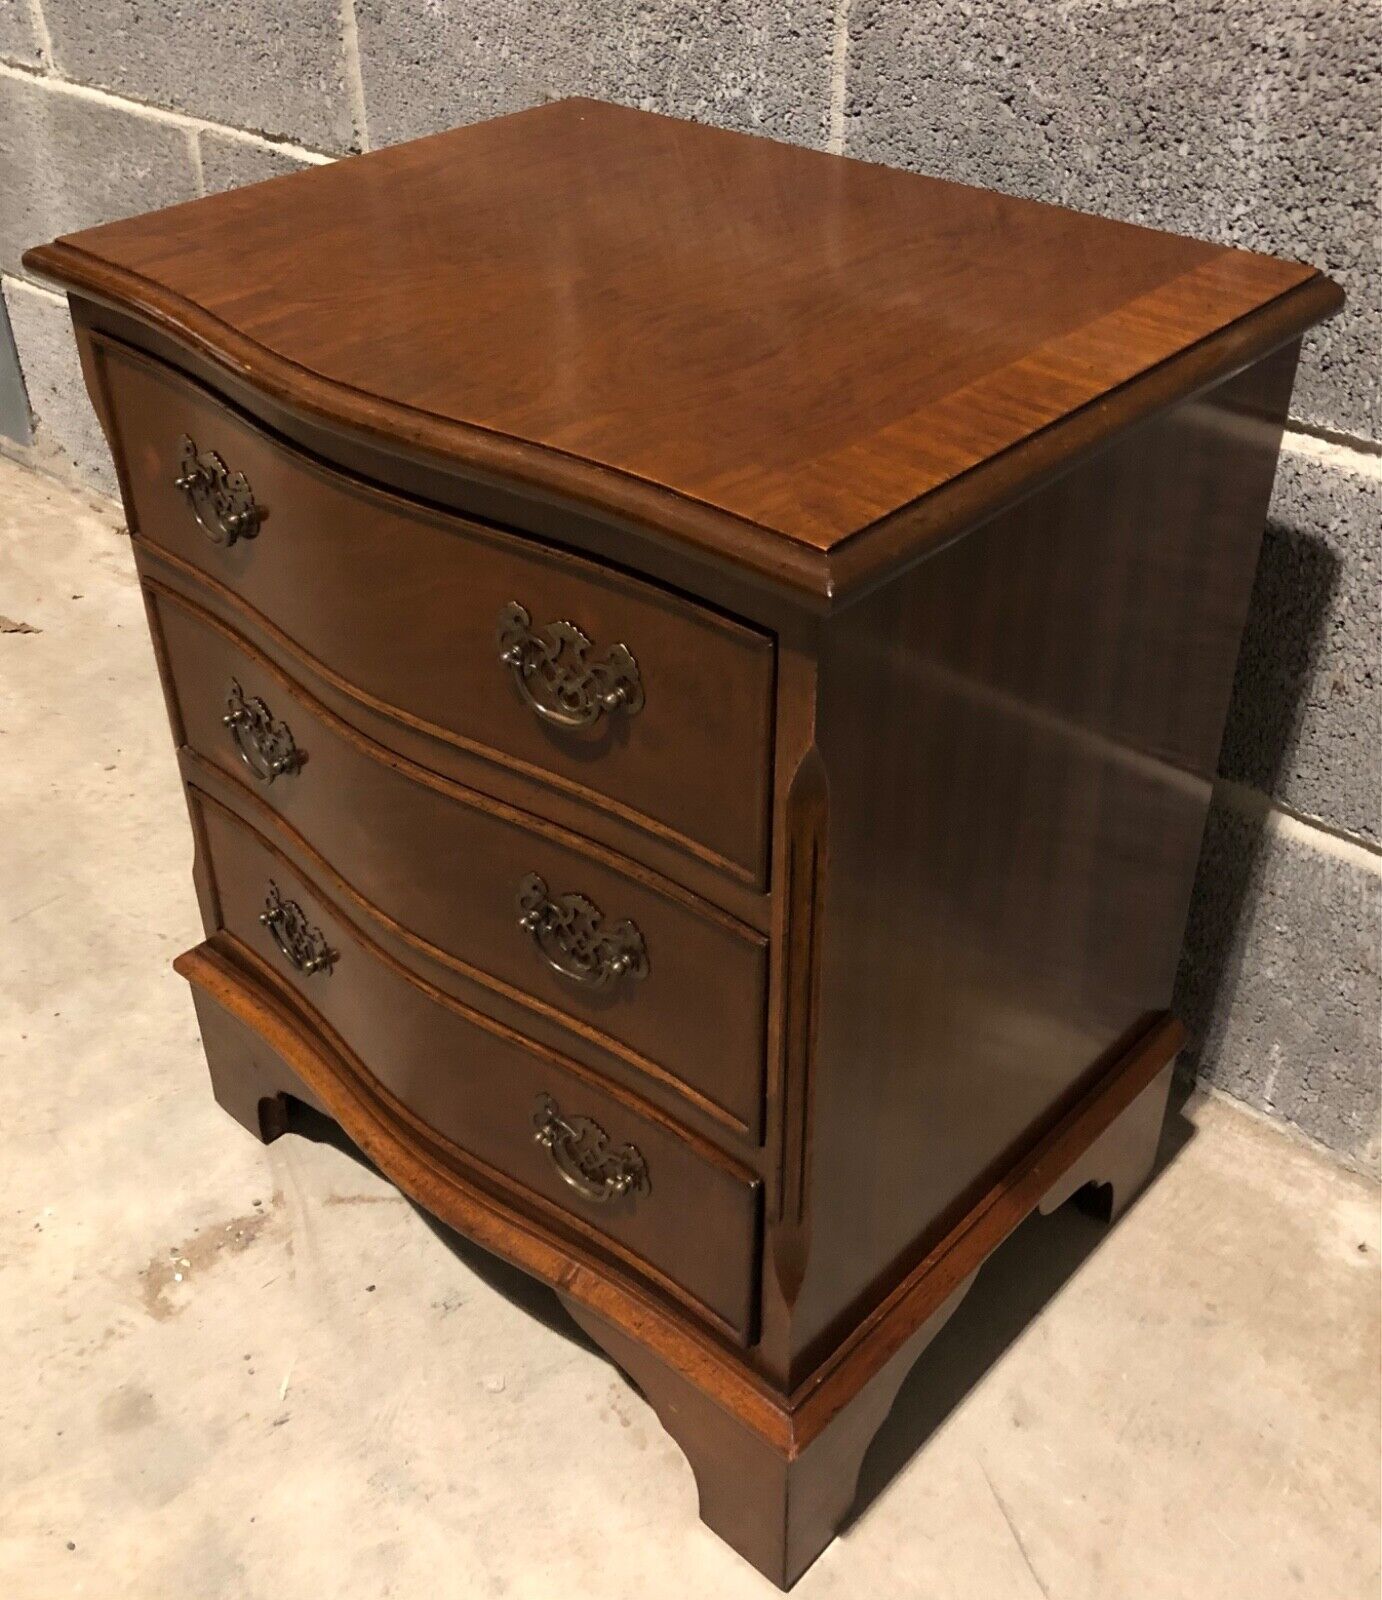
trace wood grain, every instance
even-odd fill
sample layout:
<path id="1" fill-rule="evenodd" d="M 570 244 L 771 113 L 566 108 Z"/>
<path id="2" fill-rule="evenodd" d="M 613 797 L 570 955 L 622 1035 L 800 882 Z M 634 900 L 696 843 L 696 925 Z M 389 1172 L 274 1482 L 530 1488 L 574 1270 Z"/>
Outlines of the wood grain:
<path id="1" fill-rule="evenodd" d="M 369 740 L 328 711 L 246 642 L 168 590 L 151 586 L 158 630 L 176 689 L 184 743 L 201 761 L 219 769 L 276 823 L 287 844 L 371 917 L 432 958 L 574 1030 L 690 1100 L 736 1134 L 756 1136 L 761 1121 L 767 940 L 703 901 L 562 831 L 454 785 Z M 580 891 L 614 921 L 628 917 L 638 926 L 649 956 L 646 976 L 592 992 L 554 971 L 516 920 L 517 885 L 535 871 L 558 893 Z M 251 775 L 223 721 L 232 681 L 288 725 L 300 755 L 300 768 L 267 784 Z"/>
<path id="2" fill-rule="evenodd" d="M 850 1502 L 863 1451 L 911 1366 L 957 1306 L 988 1254 L 1062 1179 L 1080 1153 L 1108 1143 L 1146 1165 L 1146 1129 L 1139 1103 L 1157 1087 L 1183 1035 L 1176 1025 L 1163 1022 L 1114 1065 L 838 1350 L 790 1396 L 773 1390 L 735 1351 L 713 1341 L 579 1235 L 564 1236 L 526 1210 L 520 1191 L 487 1184 L 463 1153 L 431 1132 L 354 1060 L 341 1041 L 266 979 L 211 942 L 181 956 L 175 966 L 193 986 L 217 1099 L 257 1137 L 271 1140 L 287 1128 L 285 1095 L 327 1110 L 393 1182 L 434 1214 L 556 1289 L 581 1324 L 637 1380 L 689 1459 L 700 1483 L 703 1516 L 775 1582 L 787 1587 L 830 1538 Z M 1119 1129 L 1129 1117 L 1142 1136 L 1130 1142 Z"/>
<path id="3" fill-rule="evenodd" d="M 364 1062 L 372 1076 L 430 1130 L 545 1203 L 548 1214 L 560 1227 L 579 1229 L 624 1258 L 697 1316 L 741 1343 L 752 1339 L 759 1184 L 753 1175 L 647 1104 L 447 995 L 395 961 L 280 852 L 206 795 L 193 795 L 202 814 L 222 936 L 241 957 L 274 974 Z M 649 1193 L 595 1205 L 575 1193 L 534 1138 L 533 1113 L 543 1093 L 552 1095 L 566 1116 L 594 1117 L 617 1148 L 628 1141 L 638 1148 L 650 1172 Z M 271 881 L 301 908 L 339 957 L 331 971 L 304 975 L 284 960 L 260 921 Z M 700 1219 L 696 1231 L 684 1225 L 688 1213 Z"/>
<path id="4" fill-rule="evenodd" d="M 1288 348 L 1206 397 L 1132 432 L 1093 460 L 839 615 L 822 643 L 813 735 L 830 795 L 817 916 L 823 920 L 805 1211 L 811 1247 L 779 1359 L 788 1378 L 815 1365 L 1057 1112 L 1086 1079 L 1169 1006 L 1296 355 Z"/>
<path id="5" fill-rule="evenodd" d="M 616 573 L 391 496 L 284 449 L 216 399 L 134 353 L 108 351 L 104 369 L 118 423 L 132 532 L 138 541 L 232 592 L 235 601 L 273 629 L 283 649 L 331 674 L 344 692 L 391 717 L 599 806 L 608 805 L 755 884 L 764 876 L 773 642 L 761 633 Z M 514 600 L 528 608 L 535 628 L 570 620 L 590 635 L 597 653 L 621 643 L 634 652 L 646 702 L 635 717 L 615 711 L 586 730 L 558 730 L 537 717 L 499 661 L 496 622 Z M 208 539 L 176 485 L 184 435 L 246 475 L 264 517 L 256 536 L 228 546 Z M 728 760 L 743 777 L 731 790 L 714 783 L 717 764 Z M 674 748 L 688 758 L 681 766 L 669 759 Z"/>
<path id="6" fill-rule="evenodd" d="M 1032 1209 L 1094 1182 L 1123 1202 L 1149 1172 L 1181 1027 L 1168 1013 L 1188 898 L 1302 330 L 1339 307 L 1339 290 L 1313 269 L 592 102 L 566 102 L 76 236 L 25 258 L 72 288 L 83 368 L 117 462 L 189 802 L 206 942 L 177 963 L 194 985 L 217 1099 L 260 1138 L 281 1134 L 296 1097 L 325 1108 L 420 1204 L 549 1283 L 644 1390 L 693 1463 L 705 1519 L 777 1583 L 789 1583 L 834 1534 L 870 1438 L 908 1369 L 984 1262 Z M 536 728 L 492 649 L 495 614 L 510 599 L 635 652 L 647 708 L 578 745 Z M 646 1010 L 576 1001 L 526 966 L 505 902 L 523 868 L 640 922 L 654 963 Z M 541 1089 L 646 1156 L 652 1189 L 593 1215 L 531 1138 L 530 1103 Z M 174 482 L 182 431 L 248 473 L 266 514 L 255 539 L 208 544 Z M 303 733 L 308 761 L 283 787 L 247 784 L 218 722 L 230 674 Z M 286 968 L 258 918 L 271 877 L 339 953 L 329 977 Z"/>
<path id="7" fill-rule="evenodd" d="M 29 269 L 129 305 L 307 408 L 452 458 L 557 487 L 623 481 L 723 516 L 719 543 L 754 527 L 823 553 L 1318 277 L 1315 269 L 880 167 L 590 101 L 573 99 L 84 233 L 30 253 Z M 1287 338 L 1340 303 L 1331 285 L 1302 306 Z"/>

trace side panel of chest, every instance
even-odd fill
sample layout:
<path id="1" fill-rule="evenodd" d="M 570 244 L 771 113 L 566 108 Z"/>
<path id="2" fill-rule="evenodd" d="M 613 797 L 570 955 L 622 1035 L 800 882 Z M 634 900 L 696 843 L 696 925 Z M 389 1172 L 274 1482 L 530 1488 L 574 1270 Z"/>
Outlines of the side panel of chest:
<path id="1" fill-rule="evenodd" d="M 836 1321 L 878 1301 L 1089 1084 L 1167 1011 L 1296 354 L 1293 345 L 1230 383 L 1141 428 L 1036 496 L 961 540 L 830 623 L 822 648 L 815 734 L 828 815 L 813 902 L 818 999 L 809 1040 L 783 1075 L 809 1073 L 809 1130 L 797 1120 L 809 1257 L 789 1336 L 797 1352 L 829 1344 Z"/>

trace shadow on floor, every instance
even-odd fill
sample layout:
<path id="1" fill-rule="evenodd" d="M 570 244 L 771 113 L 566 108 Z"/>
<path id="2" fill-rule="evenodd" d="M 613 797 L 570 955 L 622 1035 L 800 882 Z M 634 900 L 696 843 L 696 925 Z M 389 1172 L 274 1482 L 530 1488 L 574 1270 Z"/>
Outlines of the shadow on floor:
<path id="1" fill-rule="evenodd" d="M 1304 507 L 1312 504 L 1308 482 L 1295 481 L 1302 469 L 1288 462 L 1262 545 L 1226 723 L 1219 772 L 1262 795 L 1273 794 L 1298 734 L 1301 709 L 1328 642 L 1328 625 L 1341 575 L 1338 555 L 1320 530 L 1304 525 Z M 1117 1232 L 1080 1210 L 1077 1198 L 1049 1217 L 1031 1216 L 987 1261 L 962 1305 L 915 1365 L 864 1461 L 851 1521 L 858 1519 L 1025 1327 L 1104 1241 Z M 1216 802 L 1208 818 L 1172 1009 L 1186 1022 L 1191 1037 L 1178 1066 L 1152 1182 L 1194 1134 L 1182 1111 L 1195 1069 L 1214 1066 L 1198 1054 L 1217 1017 L 1231 1004 L 1237 975 L 1233 966 L 1237 929 L 1251 909 L 1254 873 L 1263 848 L 1264 804 L 1258 812 Z"/>
<path id="2" fill-rule="evenodd" d="M 1115 1237 L 1122 1220 L 1139 1203 L 1140 1194 L 1112 1225 L 1098 1215 L 1101 1197 L 1097 1191 L 1083 1191 L 1048 1217 L 1034 1213 L 986 1260 L 965 1300 L 915 1364 L 863 1462 L 855 1502 L 841 1533 L 858 1520 L 1018 1336 L 1102 1244 Z M 1174 1080 L 1155 1164 L 1147 1189 L 1194 1136 L 1195 1129 L 1182 1112 L 1191 1087 Z"/>
<path id="3" fill-rule="evenodd" d="M 499 1295 L 533 1319 L 569 1339 L 573 1344 L 603 1356 L 602 1352 L 568 1315 L 552 1289 L 461 1235 L 403 1195 L 420 1220 L 468 1270 Z M 389 1181 L 333 1120 L 298 1101 L 290 1100 L 289 1132 L 338 1149 L 364 1167 Z"/>
<path id="4" fill-rule="evenodd" d="M 842 1532 L 862 1515 L 1020 1333 L 1118 1227 L 1097 1218 L 1099 1196 L 1096 1192 L 1081 1194 L 1047 1218 L 1033 1213 L 985 1263 L 963 1303 L 913 1368 L 863 1462 L 856 1501 Z M 553 1291 L 414 1206 L 417 1215 L 465 1267 L 516 1307 L 585 1350 L 609 1360 L 568 1315 Z M 1182 1109 L 1191 1088 L 1174 1081 L 1150 1186 L 1195 1134 Z M 333 1121 L 293 1101 L 289 1130 L 342 1151 L 373 1172 L 378 1170 Z"/>

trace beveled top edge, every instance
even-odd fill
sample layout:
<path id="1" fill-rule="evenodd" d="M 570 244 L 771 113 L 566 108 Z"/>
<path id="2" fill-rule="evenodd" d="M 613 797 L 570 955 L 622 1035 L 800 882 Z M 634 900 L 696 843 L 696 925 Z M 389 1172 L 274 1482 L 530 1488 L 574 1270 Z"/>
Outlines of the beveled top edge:
<path id="1" fill-rule="evenodd" d="M 693 545 L 717 552 L 729 533 L 763 549 L 743 567 L 785 581 L 788 587 L 829 592 L 811 577 L 825 568 L 811 547 L 793 542 L 802 559 L 785 550 L 773 561 L 772 552 L 787 541 L 779 533 L 640 478 L 550 447 L 401 404 L 335 381 L 276 354 L 204 308 L 142 276 L 89 253 L 65 237 L 27 250 L 22 258 L 26 270 L 78 296 L 135 317 L 272 398 L 320 420 L 408 450 L 434 462 L 450 462 L 526 486 L 546 490 L 593 510 L 613 510 L 649 527 L 680 535 Z"/>
<path id="2" fill-rule="evenodd" d="M 825 612 L 854 599 L 1029 493 L 1122 429 L 1231 376 L 1336 313 L 1345 299 L 1335 282 L 1317 272 L 1256 308 L 896 509 L 876 517 L 826 550 L 645 479 L 544 445 L 408 407 L 324 377 L 272 352 L 212 313 L 162 286 L 60 238 L 24 252 L 24 268 L 78 296 L 134 316 L 269 396 L 328 424 L 389 444 L 434 464 L 460 467 L 543 492 L 597 513 L 606 510 L 658 536 L 669 536 L 717 564 Z"/>

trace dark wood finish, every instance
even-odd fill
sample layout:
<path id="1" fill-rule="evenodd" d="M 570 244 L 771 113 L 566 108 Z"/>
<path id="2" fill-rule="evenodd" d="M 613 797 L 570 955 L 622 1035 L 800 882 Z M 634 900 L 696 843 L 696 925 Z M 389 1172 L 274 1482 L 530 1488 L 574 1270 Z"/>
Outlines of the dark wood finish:
<path id="1" fill-rule="evenodd" d="M 221 932 L 242 959 L 255 959 L 288 986 L 398 1100 L 432 1130 L 465 1152 L 473 1166 L 545 1199 L 562 1224 L 592 1235 L 608 1248 L 624 1247 L 622 1258 L 715 1326 L 741 1340 L 749 1336 L 759 1186 L 750 1174 L 636 1100 L 447 996 L 396 963 L 281 854 L 215 803 L 193 791 L 205 828 L 210 876 Z M 551 1094 L 565 1113 L 595 1118 L 618 1146 L 629 1140 L 642 1152 L 650 1173 L 650 1193 L 599 1206 L 581 1201 L 534 1138 L 533 1115 L 542 1094 Z M 283 960 L 260 921 L 271 881 L 303 910 L 338 957 L 333 969 L 304 976 Z M 699 1220 L 695 1230 L 685 1228 L 688 1213 Z"/>
<path id="2" fill-rule="evenodd" d="M 799 916 L 822 931 L 797 934 L 820 989 L 810 1051 L 800 1056 L 818 1134 L 802 1152 L 804 1213 L 795 1224 L 811 1241 L 803 1279 L 786 1266 L 779 1292 L 791 1311 L 764 1341 L 786 1383 L 808 1369 L 969 1203 L 987 1174 L 1000 1169 L 1083 1081 L 1169 1006 L 1211 785 L 1295 361 L 1290 347 L 1208 396 L 1142 426 L 1089 463 L 840 615 L 820 644 L 812 740 L 799 754 L 826 823 L 798 821 L 789 789 L 787 834 L 816 833 L 817 892 Z M 770 1260 L 783 1247 L 770 1229 Z"/>
<path id="3" fill-rule="evenodd" d="M 305 1084 L 285 1066 L 260 1033 L 212 999 L 208 991 L 194 984 L 192 994 L 215 1100 L 224 1110 L 263 1144 L 271 1143 L 288 1131 L 291 1098 L 322 1112 L 324 1108 Z"/>
<path id="4" fill-rule="evenodd" d="M 1134 1167 L 1144 1176 L 1154 1157 L 1171 1061 L 1182 1034 L 1172 1025 L 1159 1026 L 1109 1071 L 821 1367 L 787 1396 L 768 1386 L 730 1352 L 708 1343 L 612 1265 L 592 1257 L 582 1240 L 557 1237 L 508 1204 L 513 1197 L 483 1189 L 457 1149 L 435 1141 L 315 1020 L 293 1011 L 284 996 L 212 943 L 184 955 L 175 966 L 192 984 L 217 1099 L 256 1137 L 271 1141 L 286 1127 L 286 1096 L 326 1109 L 390 1178 L 432 1213 L 557 1289 L 568 1310 L 640 1387 L 693 1465 L 705 1520 L 773 1581 L 787 1588 L 828 1542 L 852 1503 L 862 1457 L 912 1365 L 955 1311 L 987 1256 L 1044 1198 L 1061 1192 L 1079 1152 L 1115 1152 L 1114 1163 L 1081 1161 L 1078 1182 L 1125 1180 Z"/>
<path id="5" fill-rule="evenodd" d="M 316 702 L 277 667 L 192 603 L 152 584 L 152 612 L 174 689 L 183 744 L 253 793 L 284 825 L 276 840 L 356 908 L 445 964 L 449 958 L 464 975 L 574 1030 L 692 1103 L 726 1129 L 756 1138 L 761 1121 L 767 940 L 713 907 L 568 833 L 442 779 L 366 738 Z M 590 992 L 554 970 L 519 923 L 516 899 L 521 880 L 536 871 L 557 891 L 581 891 L 612 918 L 632 918 L 647 944 L 647 976 Z M 301 757 L 300 770 L 266 782 L 252 774 L 224 722 L 232 682 L 287 724 Z"/>
<path id="6" fill-rule="evenodd" d="M 1340 296 L 1314 269 L 727 132 L 574 99 L 85 233 L 28 253 L 28 269 L 132 308 L 293 406 L 462 464 L 623 511 L 765 573 L 836 546 L 1020 445 L 1278 299 L 1296 295 L 1277 343 L 1338 307 Z M 789 578 L 821 593 L 835 587 L 828 563 L 806 561 Z M 916 526 L 910 541 L 922 549 L 950 530 Z M 1104 436 L 1123 420 L 1116 408 L 1098 420 Z"/>
<path id="7" fill-rule="evenodd" d="M 621 1047 L 618 1041 L 579 1025 L 580 1020 L 533 1003 L 532 996 L 471 971 L 457 960 L 407 932 L 394 919 L 372 910 L 315 850 L 240 782 L 184 747 L 177 757 L 184 781 L 270 841 L 275 848 L 353 918 L 387 956 L 469 1010 L 478 1013 L 656 1109 L 757 1172 L 762 1168 L 755 1133 L 740 1126 L 696 1089 Z"/>
<path id="8" fill-rule="evenodd" d="M 217 1098 L 260 1138 L 279 1133 L 292 1096 L 321 1106 L 420 1204 L 548 1283 L 645 1392 L 692 1462 L 706 1520 L 776 1582 L 791 1583 L 846 1515 L 864 1451 L 904 1377 L 987 1257 L 1031 1211 L 1084 1193 L 1121 1206 L 1150 1170 L 1181 1030 L 1167 1010 L 1232 673 L 1302 329 L 1339 305 L 1338 290 L 1310 269 L 617 109 L 571 102 L 45 245 L 27 260 L 71 287 L 84 369 L 120 472 L 189 800 L 207 941 L 176 963 L 194 987 Z M 645 709 L 603 717 L 593 748 L 542 732 L 493 656 L 493 613 L 508 600 L 634 651 Z M 519 866 L 639 923 L 652 964 L 645 994 L 585 1005 L 530 968 L 503 903 Z M 209 541 L 173 483 L 183 430 L 248 474 L 262 522 L 251 537 Z M 218 722 L 231 674 L 254 696 L 301 735 L 306 764 L 268 786 L 247 777 Z M 579 1182 L 567 1185 L 530 1122 L 541 1093 L 637 1152 L 574 1152 L 549 1112 L 545 1133 Z M 298 972 L 259 922 L 272 878 L 279 931 Z M 620 1173 L 624 1199 L 595 1202 Z"/>
<path id="9" fill-rule="evenodd" d="M 810 1397 L 828 1394 L 826 1383 L 804 1388 L 804 1402 L 793 1415 L 789 1448 L 774 1447 L 715 1392 L 693 1382 L 659 1356 L 655 1345 L 637 1340 L 569 1294 L 561 1297 L 573 1318 L 635 1382 L 690 1463 L 697 1483 L 701 1519 L 777 1585 L 789 1588 L 832 1540 L 854 1502 L 862 1461 L 913 1365 L 958 1309 L 980 1268 L 977 1264 L 937 1301 L 934 1287 L 923 1320 L 895 1318 L 890 1338 L 878 1338 L 872 1370 L 860 1379 L 847 1406 L 837 1409 L 812 1404 Z M 1090 1188 L 1107 1196 L 1099 1214 L 1114 1220 L 1139 1195 L 1155 1164 L 1173 1069 L 1168 1062 L 1038 1203 L 1043 1215 Z M 1023 1190 L 1018 1188 L 995 1202 L 1005 1212 Z M 972 1247 L 960 1257 L 982 1263 Z M 1044 1182 L 1044 1166 L 1033 1169 L 1037 1184 Z"/>
<path id="10" fill-rule="evenodd" d="M 596 808 L 543 781 L 431 736 L 359 702 L 306 664 L 283 653 L 273 631 L 260 625 L 232 591 L 163 556 L 145 541 L 135 540 L 135 564 L 146 585 L 163 592 L 205 614 L 274 665 L 338 721 L 405 761 L 499 805 L 546 823 L 622 864 L 623 870 L 646 873 L 765 935 L 771 926 L 772 896 L 673 842 L 625 820 L 614 809 Z M 169 717 L 176 718 L 175 699 L 169 695 Z"/>
<path id="11" fill-rule="evenodd" d="M 600 502 L 478 467 L 451 464 L 407 438 L 374 436 L 286 399 L 227 367 L 199 345 L 185 342 L 89 288 L 92 297 L 69 302 L 97 413 L 108 414 L 97 334 L 141 350 L 225 393 L 239 408 L 320 459 L 408 494 L 650 576 L 776 631 L 804 613 L 827 614 L 851 604 L 919 559 L 1096 455 L 1119 432 L 1218 385 L 1339 308 L 1342 296 L 1330 280 L 1317 276 L 1164 361 L 1106 396 L 1029 436 L 977 470 L 966 473 L 855 534 L 828 554 L 743 523 L 725 541 L 720 519 L 699 504 L 663 496 L 632 480 L 616 479 Z"/>
<path id="12" fill-rule="evenodd" d="M 358 703 L 608 809 L 754 884 L 762 879 L 771 716 L 772 645 L 763 635 L 648 586 L 413 504 L 319 467 L 253 429 L 222 404 L 134 353 L 107 352 L 104 368 L 118 427 L 132 532 L 138 540 L 231 591 L 272 637 L 287 663 L 307 662 Z M 526 607 L 537 625 L 571 619 L 602 648 L 626 643 L 636 659 L 647 702 L 635 717 L 617 711 L 586 730 L 555 729 L 535 715 L 498 659 L 497 621 L 512 600 Z M 228 546 L 209 540 L 177 485 L 183 436 L 245 474 L 264 517 L 256 536 Z M 742 777 L 730 790 L 713 781 L 724 762 Z"/>
<path id="13" fill-rule="evenodd" d="M 1117 1062 L 999 1180 L 818 1368 L 787 1394 L 758 1374 L 743 1356 L 713 1341 L 614 1262 L 599 1260 L 579 1235 L 561 1239 L 512 1204 L 514 1196 L 482 1188 L 462 1155 L 430 1134 L 314 1014 L 303 1011 L 263 965 L 213 939 L 182 955 L 173 965 L 198 995 L 250 1029 L 278 1064 L 258 1053 L 251 1078 L 265 1087 L 226 1096 L 234 1105 L 258 1107 L 260 1098 L 285 1093 L 325 1108 L 379 1168 L 428 1210 L 652 1347 L 666 1363 L 734 1412 L 759 1435 L 789 1455 L 814 1439 L 926 1324 L 952 1295 L 1172 1062 L 1184 1032 L 1171 1020 L 1157 1025 Z M 244 1073 L 238 1051 L 229 1068 L 232 1078 Z M 248 1117 L 239 1119 L 259 1138 L 264 1132 Z"/>
<path id="14" fill-rule="evenodd" d="M 974 1278 L 970 1275 L 860 1391 L 848 1408 L 837 1412 L 801 1449 L 783 1453 L 707 1393 L 661 1360 L 655 1352 L 565 1294 L 561 1298 L 571 1316 L 636 1383 L 693 1468 L 702 1520 L 763 1574 L 781 1587 L 788 1588 L 830 1543 L 854 1501 L 863 1458 L 912 1366 L 958 1307 Z"/>
<path id="15" fill-rule="evenodd" d="M 1099 1137 L 1043 1198 L 1038 1209 L 1047 1215 L 1073 1198 L 1107 1220 L 1116 1220 L 1144 1187 L 1156 1162 L 1175 1065 L 1168 1064 L 1130 1107 Z"/>

